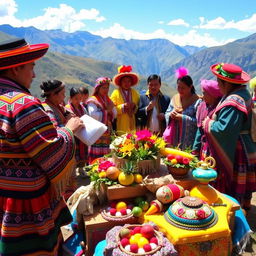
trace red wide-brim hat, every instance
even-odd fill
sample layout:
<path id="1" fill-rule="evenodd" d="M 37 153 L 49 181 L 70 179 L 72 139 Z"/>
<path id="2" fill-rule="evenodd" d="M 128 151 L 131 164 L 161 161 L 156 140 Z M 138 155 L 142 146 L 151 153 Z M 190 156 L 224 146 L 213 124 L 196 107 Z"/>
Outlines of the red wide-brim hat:
<path id="1" fill-rule="evenodd" d="M 236 65 L 227 63 L 219 63 L 212 65 L 210 69 L 214 75 L 223 80 L 234 84 L 242 84 L 247 83 L 250 79 L 250 75 L 243 71 L 242 68 Z"/>
<path id="2" fill-rule="evenodd" d="M 49 47 L 49 44 L 35 44 L 31 45 L 27 43 L 24 39 L 13 39 L 1 43 L 0 46 L 0 70 L 6 69 L 18 66 L 32 62 L 42 57 L 47 51 Z"/>
<path id="3" fill-rule="evenodd" d="M 118 67 L 118 74 L 113 77 L 113 81 L 114 85 L 119 86 L 121 85 L 121 79 L 124 77 L 130 77 L 132 81 L 132 85 L 130 86 L 134 86 L 138 84 L 139 80 L 139 76 L 135 73 L 131 72 L 133 67 L 129 66 L 121 65 L 123 66 Z"/>

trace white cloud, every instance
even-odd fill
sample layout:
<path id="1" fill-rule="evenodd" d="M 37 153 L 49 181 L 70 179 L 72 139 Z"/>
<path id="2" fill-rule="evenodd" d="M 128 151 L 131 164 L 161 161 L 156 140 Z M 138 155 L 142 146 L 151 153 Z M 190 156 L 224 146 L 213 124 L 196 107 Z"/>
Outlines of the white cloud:
<path id="1" fill-rule="evenodd" d="M 189 24 L 187 23 L 182 19 L 177 19 L 173 20 L 167 23 L 167 25 L 174 26 L 182 26 L 189 27 Z"/>
<path id="2" fill-rule="evenodd" d="M 222 45 L 234 40 L 230 39 L 221 41 L 211 37 L 209 33 L 199 34 L 196 30 L 192 30 L 182 35 L 170 33 L 166 33 L 163 29 L 156 30 L 151 33 L 143 33 L 139 32 L 129 29 L 127 29 L 116 22 L 112 27 L 106 29 L 102 29 L 97 31 L 91 31 L 91 33 L 105 37 L 103 38 L 110 37 L 120 39 L 120 38 L 128 40 L 133 39 L 146 40 L 150 39 L 159 38 L 166 39 L 176 44 L 184 46 L 184 45 L 205 46 L 209 46 L 207 47 L 213 46 Z"/>
<path id="3" fill-rule="evenodd" d="M 0 17 L 14 16 L 14 15 L 17 11 L 17 5 L 15 1 L 13 0 L 5 0 L 0 2 Z"/>
<path id="4" fill-rule="evenodd" d="M 5 9 L 6 16 L 0 16 L 0 24 L 9 24 L 16 27 L 23 26 L 25 27 L 29 26 L 33 26 L 39 29 L 46 30 L 57 29 L 61 29 L 66 32 L 73 32 L 79 30 L 84 30 L 86 25 L 83 21 L 90 20 L 94 20 L 97 22 L 101 22 L 105 20 L 105 18 L 99 15 L 99 11 L 93 8 L 89 10 L 85 9 L 81 9 L 78 13 L 73 7 L 65 4 L 60 4 L 58 8 L 54 8 L 50 7 L 44 9 L 44 15 L 29 19 L 26 19 L 22 21 L 16 19 L 14 15 L 17 10 L 17 6 L 13 0 L 7 0 L 13 4 L 2 6 L 3 13 Z M 0 5 L 0 11 L 1 9 L 1 3 Z"/>
<path id="5" fill-rule="evenodd" d="M 235 22 L 234 20 L 228 21 L 221 17 L 217 17 L 216 19 L 210 20 L 205 19 L 207 18 L 201 17 L 199 18 L 200 22 L 200 26 L 196 26 L 196 28 L 205 29 L 222 29 L 220 30 L 229 29 L 236 29 L 244 32 L 255 33 L 256 31 L 256 14 L 253 14 L 252 16 L 242 20 Z"/>
<path id="6" fill-rule="evenodd" d="M 160 24 L 164 24 L 164 21 L 159 21 L 156 23 Z"/>

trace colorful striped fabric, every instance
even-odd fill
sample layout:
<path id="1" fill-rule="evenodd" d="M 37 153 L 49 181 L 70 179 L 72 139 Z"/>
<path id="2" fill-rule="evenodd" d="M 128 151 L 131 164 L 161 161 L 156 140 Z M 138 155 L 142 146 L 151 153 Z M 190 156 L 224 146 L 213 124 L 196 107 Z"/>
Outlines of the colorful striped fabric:
<path id="1" fill-rule="evenodd" d="M 0 255 L 6 256 L 25 255 L 60 255 L 58 252 L 60 243 L 62 238 L 60 227 L 71 221 L 71 216 L 65 203 L 60 195 L 64 189 L 70 174 L 74 167 L 74 138 L 71 131 L 66 128 L 55 129 L 50 119 L 44 110 L 39 100 L 30 95 L 29 91 L 25 88 L 6 79 L 0 78 L 0 222 L 1 226 L 0 237 Z"/>

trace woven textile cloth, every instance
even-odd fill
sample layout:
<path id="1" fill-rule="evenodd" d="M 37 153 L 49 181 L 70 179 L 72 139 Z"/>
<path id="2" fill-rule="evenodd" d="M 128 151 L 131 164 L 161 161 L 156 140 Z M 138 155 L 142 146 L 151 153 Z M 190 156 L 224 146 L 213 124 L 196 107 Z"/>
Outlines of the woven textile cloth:
<path id="1" fill-rule="evenodd" d="M 0 239 L 0 255 L 31 255 L 58 255 L 59 245 L 62 240 L 62 236 L 59 227 L 71 221 L 71 216 L 67 207 L 61 196 L 61 194 L 69 178 L 69 172 L 73 169 L 74 141 L 72 133 L 66 128 L 55 129 L 49 117 L 44 110 L 39 100 L 33 97 L 27 89 L 7 79 L 0 78 L 0 220 L 1 224 Z"/>

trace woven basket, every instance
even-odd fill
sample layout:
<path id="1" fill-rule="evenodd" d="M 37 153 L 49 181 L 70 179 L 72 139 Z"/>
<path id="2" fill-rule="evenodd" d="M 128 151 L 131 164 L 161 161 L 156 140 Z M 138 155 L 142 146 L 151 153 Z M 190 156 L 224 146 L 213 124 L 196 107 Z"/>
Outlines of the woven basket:
<path id="1" fill-rule="evenodd" d="M 128 255 L 141 256 L 148 255 L 152 255 L 157 252 L 157 251 L 161 249 L 163 242 L 162 238 L 159 233 L 158 231 L 154 230 L 155 236 L 156 236 L 158 240 L 158 244 L 156 248 L 148 252 L 142 253 L 142 254 L 130 252 L 125 250 L 125 248 L 121 245 L 120 241 L 120 237 L 119 235 L 122 229 L 121 229 L 119 233 L 118 232 L 116 240 L 117 238 L 118 245 L 121 251 L 127 254 Z M 130 225 L 125 227 L 125 228 L 129 228 L 127 229 L 138 227 L 142 227 L 142 225 Z"/>
<path id="2" fill-rule="evenodd" d="M 138 170 L 139 173 L 145 176 L 146 175 L 157 172 L 159 170 L 160 166 L 160 156 L 157 156 L 157 159 L 143 160 L 141 160 L 137 162 Z M 115 165 L 119 168 L 121 168 L 130 160 L 122 158 L 118 157 L 114 154 L 112 156 L 112 160 Z"/>
<path id="3" fill-rule="evenodd" d="M 113 216 L 109 215 L 107 211 L 105 210 L 107 209 L 103 209 L 101 212 L 102 217 L 106 220 L 110 222 L 116 222 L 117 224 L 132 223 L 136 223 L 137 221 L 137 219 L 133 216 L 132 212 L 126 215 L 122 216 Z"/>
<path id="4" fill-rule="evenodd" d="M 169 173 L 173 175 L 173 177 L 178 178 L 184 178 L 188 173 L 190 169 L 191 168 L 178 168 L 170 166 L 168 166 Z"/>

